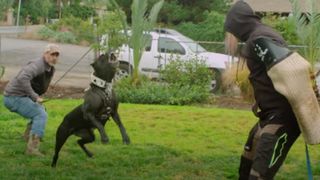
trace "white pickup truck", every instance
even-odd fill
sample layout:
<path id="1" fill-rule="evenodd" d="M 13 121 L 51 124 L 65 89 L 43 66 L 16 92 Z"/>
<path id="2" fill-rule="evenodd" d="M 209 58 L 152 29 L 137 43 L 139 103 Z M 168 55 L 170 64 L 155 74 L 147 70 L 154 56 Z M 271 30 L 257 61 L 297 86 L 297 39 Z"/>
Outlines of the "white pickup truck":
<path id="1" fill-rule="evenodd" d="M 232 60 L 231 56 L 223 54 L 210 52 L 206 51 L 202 46 L 198 44 L 194 41 L 186 37 L 174 30 L 170 29 L 159 29 L 146 34 L 148 41 L 145 50 L 142 55 L 139 65 L 139 72 L 148 76 L 148 77 L 155 78 L 159 77 L 159 71 L 161 68 L 165 68 L 166 64 L 170 63 L 170 61 L 178 58 L 182 60 L 188 60 L 196 58 L 204 60 L 206 64 L 214 73 L 214 75 L 212 79 L 210 88 L 211 92 L 216 92 L 220 88 L 221 82 L 221 74 Z M 129 75 L 132 71 L 133 65 L 133 54 L 132 49 L 127 46 L 129 45 L 123 45 L 120 49 L 118 58 L 120 62 L 120 70 L 117 74 L 118 78 Z"/>

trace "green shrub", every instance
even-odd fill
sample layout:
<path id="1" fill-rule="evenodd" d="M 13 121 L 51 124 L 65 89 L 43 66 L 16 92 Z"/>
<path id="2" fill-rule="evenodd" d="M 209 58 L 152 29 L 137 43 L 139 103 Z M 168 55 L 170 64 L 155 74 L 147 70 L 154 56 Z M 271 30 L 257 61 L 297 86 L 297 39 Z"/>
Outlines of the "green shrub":
<path id="1" fill-rule="evenodd" d="M 120 102 L 134 103 L 147 104 L 169 104 L 165 102 L 168 99 L 167 94 L 168 96 L 167 89 L 168 89 L 166 85 L 162 85 L 154 81 L 152 81 L 146 78 L 140 78 L 142 79 L 140 84 L 138 85 L 133 85 L 132 82 L 132 78 L 130 77 L 128 78 L 122 79 L 121 81 L 117 83 L 115 88 Z"/>
<path id="2" fill-rule="evenodd" d="M 92 42 L 94 37 L 93 30 L 93 25 L 87 20 L 83 20 L 80 18 L 79 18 L 71 16 L 62 19 L 52 25 L 49 27 L 56 31 L 63 31 L 67 30 L 71 32 L 76 36 L 78 41 L 80 41 L 85 40 L 89 42 Z"/>
<path id="3" fill-rule="evenodd" d="M 162 104 L 177 105 L 181 105 L 204 102 L 208 97 L 210 93 L 202 93 L 204 87 L 194 86 L 179 86 L 175 84 L 170 84 L 162 82 L 152 81 L 148 79 L 144 78 L 141 81 L 139 85 L 132 85 L 132 78 L 123 79 L 116 84 L 115 89 L 117 93 L 117 96 L 120 102 L 130 103 L 147 104 Z"/>
<path id="4" fill-rule="evenodd" d="M 73 44 L 77 42 L 76 39 L 75 35 L 71 32 L 60 32 L 56 33 L 56 34 L 54 38 L 57 42 L 67 43 L 71 43 Z"/>
<path id="5" fill-rule="evenodd" d="M 120 102 L 134 103 L 149 104 L 161 104 L 182 105 L 196 103 L 200 103 L 206 101 L 210 94 L 209 91 L 208 85 L 210 82 L 211 73 L 202 61 L 197 60 L 187 61 L 182 61 L 178 59 L 173 61 L 168 65 L 167 64 L 166 69 L 161 71 L 161 81 L 152 81 L 145 77 L 141 78 L 140 84 L 132 84 L 132 78 L 123 79 L 116 83 L 115 89 Z"/>
<path id="6" fill-rule="evenodd" d="M 174 60 L 170 60 L 170 64 L 169 64 L 164 68 L 166 69 L 161 70 L 161 76 L 164 80 L 170 84 L 174 84 L 182 86 L 196 86 L 207 87 L 210 82 L 212 75 L 210 71 L 206 65 L 204 61 L 196 59 L 192 59 L 188 61 L 184 61 L 178 58 L 179 59 Z"/>
<path id="7" fill-rule="evenodd" d="M 48 27 L 46 26 L 45 26 L 39 30 L 38 33 L 42 39 L 46 39 L 53 38 L 56 36 L 56 32 Z"/>
<path id="8" fill-rule="evenodd" d="M 69 18 L 64 18 L 60 20 L 53 24 L 47 26 L 41 29 L 38 33 L 43 39 L 45 39 L 54 38 L 56 41 L 66 43 L 78 43 L 84 41 L 88 41 L 86 42 L 92 43 L 94 39 L 93 26 L 89 21 L 85 21 L 79 18 L 73 17 L 67 17 Z"/>

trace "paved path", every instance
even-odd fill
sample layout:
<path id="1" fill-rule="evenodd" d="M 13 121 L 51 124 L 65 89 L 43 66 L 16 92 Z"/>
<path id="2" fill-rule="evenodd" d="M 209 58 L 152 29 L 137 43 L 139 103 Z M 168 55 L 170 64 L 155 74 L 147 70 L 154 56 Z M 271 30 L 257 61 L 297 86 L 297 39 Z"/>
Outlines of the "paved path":
<path id="1" fill-rule="evenodd" d="M 14 77 L 24 64 L 25 64 L 29 61 L 37 59 L 41 57 L 44 48 L 49 42 L 45 41 L 31 40 L 20 39 L 10 38 L 6 38 L 2 37 L 0 40 L 1 44 L 0 55 L 0 65 L 4 65 L 6 67 L 6 71 L 2 79 L 3 80 L 9 80 Z M 86 55 L 82 61 L 69 72 L 65 78 L 60 81 L 57 85 L 62 86 L 80 87 L 83 88 L 87 87 L 90 81 L 90 74 L 92 71 L 90 64 L 93 60 L 94 54 L 92 50 L 91 52 Z M 61 48 L 61 55 L 59 58 L 59 62 L 56 66 L 56 73 L 52 82 L 53 83 L 62 76 L 63 73 L 68 69 L 88 51 L 89 47 L 80 46 L 67 44 L 59 44 Z"/>

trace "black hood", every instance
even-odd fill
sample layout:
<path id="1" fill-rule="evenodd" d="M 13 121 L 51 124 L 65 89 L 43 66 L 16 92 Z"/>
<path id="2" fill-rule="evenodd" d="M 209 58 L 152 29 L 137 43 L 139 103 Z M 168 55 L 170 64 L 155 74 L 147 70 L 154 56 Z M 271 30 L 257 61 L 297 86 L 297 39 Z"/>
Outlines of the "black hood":
<path id="1" fill-rule="evenodd" d="M 245 2 L 241 0 L 239 1 L 238 1 L 232 6 L 227 15 L 224 27 L 226 31 L 231 33 L 239 39 L 244 42 L 249 38 L 250 34 L 254 31 L 255 27 L 256 27 L 262 24 L 261 23 L 260 18 L 256 15 L 255 14 L 251 7 Z"/>

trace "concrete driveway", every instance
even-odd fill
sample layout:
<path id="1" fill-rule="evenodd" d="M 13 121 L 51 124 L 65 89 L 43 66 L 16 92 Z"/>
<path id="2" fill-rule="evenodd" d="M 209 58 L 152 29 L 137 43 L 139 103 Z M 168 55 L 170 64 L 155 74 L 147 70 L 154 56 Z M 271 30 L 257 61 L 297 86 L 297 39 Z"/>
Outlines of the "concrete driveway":
<path id="1" fill-rule="evenodd" d="M 44 47 L 51 42 L 44 41 L 9 38 L 1 37 L 0 61 L 0 65 L 4 65 L 6 69 L 5 73 L 2 80 L 9 80 L 15 76 L 21 68 L 24 65 L 30 61 L 38 59 L 41 57 Z M 57 86 L 64 86 L 77 87 L 84 88 L 89 86 L 90 80 L 90 73 L 93 71 L 89 63 L 93 62 L 94 54 L 92 50 L 91 52 L 86 55 L 77 66 L 74 67 L 62 80 L 58 82 Z M 57 43 L 61 48 L 61 55 L 59 58 L 59 62 L 56 66 L 56 73 L 52 82 L 53 85 L 65 72 L 89 50 L 89 47 L 80 46 L 67 44 L 61 44 Z"/>

